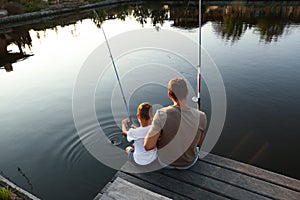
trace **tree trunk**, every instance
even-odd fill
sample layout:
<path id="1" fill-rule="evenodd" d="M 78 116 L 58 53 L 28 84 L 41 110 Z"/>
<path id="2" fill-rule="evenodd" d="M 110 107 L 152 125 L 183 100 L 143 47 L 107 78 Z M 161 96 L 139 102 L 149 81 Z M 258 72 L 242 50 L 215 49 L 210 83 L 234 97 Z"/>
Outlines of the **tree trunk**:
<path id="1" fill-rule="evenodd" d="M 6 40 L 1 37 L 0 38 L 0 55 L 3 54 L 1 55 L 8 53 L 7 48 L 7 44 Z"/>

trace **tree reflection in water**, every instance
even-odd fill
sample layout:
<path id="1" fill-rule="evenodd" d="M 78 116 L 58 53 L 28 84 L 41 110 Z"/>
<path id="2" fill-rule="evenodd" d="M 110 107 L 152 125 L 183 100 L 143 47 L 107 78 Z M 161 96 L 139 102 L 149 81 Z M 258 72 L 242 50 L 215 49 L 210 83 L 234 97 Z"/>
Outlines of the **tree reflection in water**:
<path id="1" fill-rule="evenodd" d="M 159 31 L 159 25 L 162 27 L 165 21 L 172 22 L 171 26 L 183 29 L 193 29 L 199 27 L 199 18 L 198 1 L 186 1 L 182 2 L 170 1 L 167 4 L 159 2 L 135 3 L 130 3 L 118 5 L 107 6 L 97 9 L 98 18 L 90 11 L 61 16 L 52 19 L 46 20 L 41 19 L 41 22 L 33 24 L 7 32 L 4 30 L 0 31 L 0 67 L 4 68 L 8 71 L 12 71 L 12 63 L 29 56 L 24 53 L 22 49 L 26 46 L 31 47 L 31 38 L 28 30 L 34 29 L 39 37 L 39 30 L 53 29 L 57 31 L 57 26 L 73 25 L 76 31 L 76 23 L 80 20 L 90 18 L 99 28 L 105 20 L 114 19 L 119 19 L 124 21 L 128 17 L 134 18 L 143 26 L 150 21 Z M 246 31 L 253 29 L 255 33 L 259 34 L 261 40 L 267 43 L 276 42 L 282 35 L 290 30 L 290 25 L 295 24 L 299 24 L 300 20 L 300 3 L 279 3 L 281 2 L 271 3 L 268 2 L 264 3 L 234 4 L 230 2 L 224 2 L 217 4 L 216 3 L 204 2 L 202 5 L 202 26 L 211 21 L 215 33 L 227 41 L 236 42 L 241 38 Z M 18 46 L 19 52 L 7 52 L 7 45 L 14 44 Z"/>
<path id="2" fill-rule="evenodd" d="M 17 29 L 1 33 L 0 34 L 0 68 L 4 68 L 7 72 L 13 71 L 13 67 L 12 64 L 18 61 L 26 58 L 32 55 L 26 54 L 23 50 L 26 46 L 31 47 L 32 45 L 32 41 L 28 29 L 19 28 Z M 11 52 L 7 50 L 7 48 L 10 44 L 14 44 L 18 46 L 19 52 Z"/>
<path id="3" fill-rule="evenodd" d="M 299 25 L 300 17 L 300 7 L 299 3 L 294 5 L 292 4 L 280 3 L 271 4 L 267 2 L 264 4 L 253 3 L 249 4 L 233 5 L 229 2 L 226 4 L 222 3 L 222 5 L 213 4 L 209 4 L 209 2 L 205 2 L 202 6 L 202 25 L 208 22 L 212 22 L 215 33 L 219 35 L 224 39 L 233 43 L 239 40 L 246 31 L 252 29 L 260 35 L 260 39 L 266 42 L 276 42 L 280 36 L 287 32 L 291 24 L 295 23 Z M 151 3 L 135 5 L 124 5 L 120 7 L 116 7 L 109 9 L 103 9 L 97 11 L 100 17 L 100 21 L 91 16 L 98 27 L 107 19 L 119 19 L 124 20 L 129 16 L 134 17 L 142 26 L 150 20 L 154 27 L 158 24 L 163 25 L 164 21 L 168 20 L 173 22 L 172 26 L 187 29 L 197 28 L 199 25 L 199 14 L 198 5 L 194 3 L 183 3 L 179 4 L 175 2 L 169 2 L 167 6 L 162 3 L 156 2 L 158 3 Z"/>
<path id="4" fill-rule="evenodd" d="M 286 32 L 284 31 L 289 29 L 289 24 L 287 19 L 283 19 L 277 16 L 273 16 L 275 17 L 267 17 L 262 19 L 258 21 L 256 25 L 257 29 L 258 32 L 259 30 L 261 40 L 266 42 L 277 41 L 279 37 L 285 33 Z"/>
<path id="5" fill-rule="evenodd" d="M 112 19 L 119 19 L 123 21 L 128 17 L 131 16 L 135 18 L 137 22 L 138 22 L 143 26 L 147 23 L 150 18 L 152 25 L 155 26 L 158 24 L 163 25 L 164 21 L 168 19 L 168 7 L 164 7 L 163 4 L 157 3 L 155 4 L 143 4 L 129 5 L 125 5 L 117 7 L 113 7 L 109 9 L 104 9 L 96 10 L 97 14 L 98 14 L 99 18 L 92 16 L 91 17 L 93 21 L 97 26 L 97 27 L 101 27 L 101 25 L 105 20 Z"/>
<path id="6" fill-rule="evenodd" d="M 233 42 L 238 41 L 243 34 L 244 34 L 246 30 L 254 28 L 254 31 L 260 35 L 260 39 L 268 43 L 273 41 L 277 41 L 279 37 L 289 30 L 291 24 L 299 24 L 300 18 L 300 5 L 283 5 L 276 3 L 278 4 L 267 4 L 263 5 L 257 4 L 242 5 L 210 6 L 206 7 L 203 17 L 205 21 L 213 21 L 213 27 L 216 33 L 226 40 Z"/>

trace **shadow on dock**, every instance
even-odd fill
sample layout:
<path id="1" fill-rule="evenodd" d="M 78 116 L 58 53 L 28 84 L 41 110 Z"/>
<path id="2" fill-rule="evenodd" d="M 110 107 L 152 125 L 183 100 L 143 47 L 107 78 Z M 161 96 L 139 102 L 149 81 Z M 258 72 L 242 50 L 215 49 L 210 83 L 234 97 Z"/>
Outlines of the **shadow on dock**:
<path id="1" fill-rule="evenodd" d="M 140 199 L 141 195 L 147 199 L 152 199 L 154 198 L 163 199 L 240 199 L 244 200 L 251 199 L 275 199 L 296 200 L 300 200 L 300 181 L 295 179 L 278 174 L 256 167 L 212 154 L 208 154 L 205 158 L 199 159 L 195 166 L 188 170 L 173 170 L 161 169 L 153 172 L 145 173 L 130 173 L 118 171 L 112 181 L 108 183 L 96 197 L 94 200 L 119 198 L 124 199 Z"/>

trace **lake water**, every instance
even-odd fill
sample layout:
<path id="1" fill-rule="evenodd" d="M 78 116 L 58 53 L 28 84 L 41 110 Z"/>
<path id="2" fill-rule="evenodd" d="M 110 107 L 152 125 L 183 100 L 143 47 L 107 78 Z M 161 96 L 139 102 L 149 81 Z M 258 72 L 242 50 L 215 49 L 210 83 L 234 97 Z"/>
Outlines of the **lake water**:
<path id="1" fill-rule="evenodd" d="M 72 95 L 77 76 L 89 55 L 99 46 L 105 47 L 102 32 L 96 25 L 99 21 L 95 19 L 91 12 L 87 12 L 44 21 L 38 23 L 11 28 L 1 28 L 0 36 L 0 81 L 1 85 L 0 100 L 0 169 L 1 173 L 22 187 L 43 199 L 92 199 L 116 172 L 95 159 L 82 144 L 74 124 L 72 109 Z M 227 99 L 227 110 L 225 124 L 221 135 L 212 152 L 216 154 L 244 162 L 299 179 L 300 162 L 298 154 L 300 150 L 298 139 L 300 112 L 300 4 L 238 4 L 224 3 L 220 5 L 203 5 L 202 45 L 217 66 L 223 78 Z M 144 49 L 139 51 L 129 53 L 120 58 L 116 62 L 124 88 L 136 88 L 128 100 L 130 111 L 134 117 L 137 104 L 143 101 L 149 101 L 157 107 L 171 104 L 166 94 L 166 87 L 160 84 L 169 81 L 167 68 L 183 75 L 196 90 L 196 70 L 186 61 L 167 52 L 150 49 Z M 109 39 L 129 31 L 150 28 L 159 38 L 161 30 L 171 30 L 197 42 L 199 33 L 198 6 L 193 4 L 165 5 L 158 3 L 139 5 L 131 4 L 104 8 L 98 11 L 103 26 Z M 119 133 L 120 122 L 126 115 L 122 101 L 113 108 L 117 113 L 112 112 L 111 104 L 121 98 L 117 90 L 114 97 L 117 81 L 110 65 L 99 80 L 95 93 L 95 107 L 98 120 L 105 133 L 112 138 L 121 139 L 122 144 L 118 146 L 123 149 L 126 144 Z M 202 80 L 202 109 L 211 117 L 211 101 L 206 84 Z M 99 55 L 99 60 L 95 60 L 95 65 L 103 65 L 102 61 L 109 55 Z M 140 86 L 136 85 L 137 80 L 148 80 L 149 76 L 153 80 Z M 162 78 L 153 72 L 161 73 L 161 65 L 166 76 Z M 86 127 L 86 134 L 92 133 L 92 127 Z M 186 45 L 175 41 L 180 49 Z M 23 60 L 24 54 L 32 55 Z M 202 66 L 204 74 L 206 66 Z"/>

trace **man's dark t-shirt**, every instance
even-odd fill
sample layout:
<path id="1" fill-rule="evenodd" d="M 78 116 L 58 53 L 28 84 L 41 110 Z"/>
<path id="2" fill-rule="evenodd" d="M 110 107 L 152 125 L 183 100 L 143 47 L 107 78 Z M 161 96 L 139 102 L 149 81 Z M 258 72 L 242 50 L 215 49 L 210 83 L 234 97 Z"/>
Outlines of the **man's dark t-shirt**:
<path id="1" fill-rule="evenodd" d="M 206 125 L 207 121 L 205 113 L 190 107 L 168 106 L 157 111 L 154 117 L 152 125 L 149 131 L 151 135 L 160 132 L 160 136 L 157 143 L 158 152 L 158 156 L 160 160 L 164 163 L 179 167 L 187 166 L 191 165 L 198 155 L 197 155 L 196 151 L 196 147 L 200 137 L 201 133 L 206 129 Z"/>

